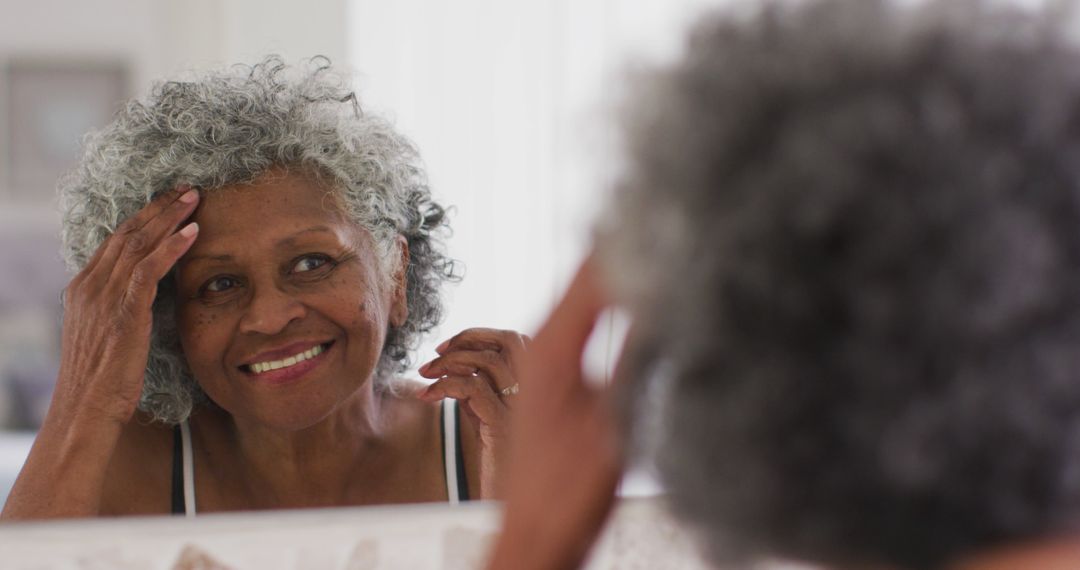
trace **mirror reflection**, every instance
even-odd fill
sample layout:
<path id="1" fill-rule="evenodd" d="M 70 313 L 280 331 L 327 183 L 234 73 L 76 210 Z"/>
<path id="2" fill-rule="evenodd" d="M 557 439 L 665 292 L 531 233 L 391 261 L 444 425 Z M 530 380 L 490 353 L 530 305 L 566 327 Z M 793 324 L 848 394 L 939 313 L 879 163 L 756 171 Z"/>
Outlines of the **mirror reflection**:
<path id="1" fill-rule="evenodd" d="M 513 331 L 471 328 L 446 340 L 420 373 L 436 382 L 424 388 L 399 379 L 417 336 L 432 329 L 441 315 L 440 285 L 456 276 L 439 239 L 447 224 L 443 207 L 432 199 L 416 148 L 378 115 L 364 112 L 353 91 L 319 57 L 294 70 L 276 57 L 261 63 L 159 84 L 146 96 L 127 103 L 106 127 L 89 136 L 76 169 L 60 183 L 64 258 L 76 273 L 65 289 L 59 372 L 54 393 L 33 449 L 4 507 L 5 519 L 198 512 L 493 498 L 508 402 L 517 390 L 513 370 L 526 341 Z M 81 477 L 74 483 L 64 467 L 76 465 Z"/>
<path id="2" fill-rule="evenodd" d="M 60 293 L 108 234 L 151 197 L 194 183 L 201 199 L 191 220 L 200 223 L 196 245 L 220 233 L 208 215 L 217 190 L 229 186 L 229 195 L 280 182 L 298 169 L 250 168 L 245 180 L 184 181 L 187 165 L 208 169 L 214 164 L 178 156 L 175 170 L 112 207 L 95 202 L 110 212 L 80 213 L 87 225 L 81 238 L 69 234 L 70 267 L 61 257 L 62 208 L 77 208 L 78 200 L 58 205 L 56 182 L 74 171 L 89 150 L 83 136 L 110 126 L 126 101 L 152 99 L 154 86 L 172 80 L 193 84 L 223 70 L 239 77 L 270 53 L 281 53 L 282 77 L 295 82 L 327 62 L 310 60 L 315 53 L 328 56 L 327 76 L 341 74 L 342 94 L 355 91 L 363 116 L 380 120 L 420 152 L 412 161 L 431 192 L 431 204 L 447 211 L 432 239 L 441 240 L 445 264 L 430 275 L 462 277 L 441 282 L 442 321 L 427 333 L 406 335 L 411 352 L 394 378 L 431 383 L 417 367 L 438 357 L 436 346 L 462 332 L 482 327 L 493 332 L 534 330 L 585 251 L 589 218 L 610 175 L 611 161 L 605 153 L 605 84 L 620 70 L 623 54 L 672 51 L 683 24 L 702 2 L 660 3 L 602 7 L 597 2 L 563 14 L 542 1 L 494 12 L 478 1 L 452 8 L 418 0 L 386 6 L 359 0 L 323 0 L 314 8 L 283 4 L 270 11 L 262 3 L 240 0 L 218 3 L 107 1 L 92 7 L 64 0 L 44 0 L 31 5 L 3 6 L 1 50 L 4 120 L 0 120 L 0 254 L 6 267 L 19 269 L 0 276 L 0 470 L 0 498 L 5 497 L 48 410 L 62 358 Z M 156 392 L 146 397 L 136 424 L 183 416 L 182 410 L 215 401 L 194 382 L 180 328 L 151 343 L 155 370 L 145 380 Z M 168 457 L 155 458 L 153 479 L 164 488 L 166 511 L 172 510 L 174 465 L 180 464 L 181 481 L 201 481 L 198 419 L 189 423 L 193 477 L 183 478 L 184 430 L 157 434 L 156 444 Z M 446 494 L 445 449 L 432 457 L 441 492 Z M 176 295 L 178 270 L 162 283 L 161 295 Z M 418 386 L 407 381 L 386 392 L 401 397 Z M 165 377 L 180 379 L 180 387 L 162 391 L 156 382 Z M 457 480 L 480 486 L 482 477 L 467 470 Z M 466 465 L 472 452 L 468 432 L 461 438 Z M 218 249 L 210 255 L 242 257 L 243 252 Z M 594 360 L 610 369 L 610 349 Z M 466 410 L 459 425 L 468 430 L 474 417 Z M 306 182 L 325 190 L 334 186 L 321 179 Z M 320 259 L 295 260 L 306 268 L 324 262 Z M 251 277 L 234 268 L 227 273 L 238 280 Z M 500 391 L 513 383 L 506 379 L 491 382 Z M 210 509 L 210 499 L 202 500 L 196 482 L 196 501 Z M 173 344 L 173 353 L 157 350 L 165 341 Z M 426 437 L 444 441 L 430 425 Z M 162 316 L 169 310 L 160 303 L 154 309 Z"/>

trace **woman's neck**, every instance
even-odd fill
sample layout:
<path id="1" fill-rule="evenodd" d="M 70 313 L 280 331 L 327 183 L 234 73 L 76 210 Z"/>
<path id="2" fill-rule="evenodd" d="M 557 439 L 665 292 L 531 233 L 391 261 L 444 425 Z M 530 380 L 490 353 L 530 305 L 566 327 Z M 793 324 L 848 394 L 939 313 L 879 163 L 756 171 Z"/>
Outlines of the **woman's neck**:
<path id="1" fill-rule="evenodd" d="M 389 439 L 393 431 L 393 418 L 386 405 L 386 399 L 365 386 L 317 423 L 299 430 L 280 428 L 223 414 L 219 435 L 222 444 L 231 450 L 232 460 L 229 469 L 257 495 L 278 506 L 309 506 L 317 504 L 341 504 L 354 478 L 355 467 L 362 463 L 380 462 L 390 444 Z"/>

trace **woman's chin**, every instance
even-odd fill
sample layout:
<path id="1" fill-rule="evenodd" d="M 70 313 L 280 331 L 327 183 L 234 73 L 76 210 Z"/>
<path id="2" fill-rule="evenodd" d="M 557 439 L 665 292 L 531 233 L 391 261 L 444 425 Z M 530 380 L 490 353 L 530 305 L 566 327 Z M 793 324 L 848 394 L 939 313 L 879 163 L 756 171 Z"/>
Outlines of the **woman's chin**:
<path id="1" fill-rule="evenodd" d="M 341 400 L 326 398 L 293 398 L 268 401 L 264 398 L 246 400 L 246 406 L 222 406 L 222 410 L 231 416 L 234 422 L 242 428 L 250 428 L 280 432 L 297 432 L 316 426 L 334 414 L 340 408 Z"/>
<path id="2" fill-rule="evenodd" d="M 295 409 L 274 411 L 270 413 L 261 413 L 252 417 L 253 422 L 263 429 L 280 432 L 299 432 L 313 427 L 326 420 L 334 412 L 332 408 L 318 410 L 311 410 Z"/>

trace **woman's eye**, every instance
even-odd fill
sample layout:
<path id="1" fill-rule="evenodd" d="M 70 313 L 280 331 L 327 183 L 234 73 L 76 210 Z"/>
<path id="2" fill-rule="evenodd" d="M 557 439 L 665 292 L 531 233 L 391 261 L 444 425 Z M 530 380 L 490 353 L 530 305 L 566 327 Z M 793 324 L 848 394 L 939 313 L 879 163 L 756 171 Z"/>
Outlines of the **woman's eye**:
<path id="1" fill-rule="evenodd" d="M 330 260 L 326 256 L 320 255 L 310 255 L 299 258 L 291 270 L 294 273 L 300 273 L 314 270 L 326 265 Z"/>
<path id="2" fill-rule="evenodd" d="M 224 276 L 222 277 L 218 277 L 211 280 L 206 283 L 203 288 L 204 291 L 214 293 L 223 292 L 236 286 L 238 282 L 235 278 Z"/>

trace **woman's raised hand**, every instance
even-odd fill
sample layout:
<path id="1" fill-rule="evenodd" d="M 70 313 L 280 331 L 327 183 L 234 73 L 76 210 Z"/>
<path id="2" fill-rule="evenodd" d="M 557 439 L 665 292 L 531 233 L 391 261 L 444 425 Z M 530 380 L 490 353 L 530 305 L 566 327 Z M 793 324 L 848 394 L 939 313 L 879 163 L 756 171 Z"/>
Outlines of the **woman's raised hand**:
<path id="1" fill-rule="evenodd" d="M 122 223 L 66 288 L 60 371 L 50 413 L 62 413 L 68 418 L 91 413 L 99 418 L 124 424 L 133 416 L 141 393 L 148 355 L 152 320 L 151 309 L 159 282 L 194 242 L 199 227 L 193 222 L 178 230 L 181 223 L 192 214 L 199 200 L 198 190 L 181 186 L 158 197 L 140 211 Z"/>
<path id="2" fill-rule="evenodd" d="M 437 381 L 417 394 L 422 400 L 435 401 L 447 398 L 457 399 L 471 420 L 475 422 L 481 443 L 481 498 L 491 498 L 499 496 L 497 487 L 498 473 L 503 462 L 508 423 L 508 413 L 518 388 L 517 369 L 529 342 L 528 337 L 513 331 L 482 328 L 472 328 L 461 332 L 437 347 L 438 357 L 420 367 L 419 374 Z"/>
<path id="3" fill-rule="evenodd" d="M 159 282 L 194 242 L 199 228 L 193 223 L 177 229 L 193 212 L 199 200 L 198 191 L 183 186 L 163 194 L 119 226 L 65 289 L 60 371 L 50 407 L 29 455 L 9 495 L 2 514 L 3 519 L 93 516 L 99 512 L 106 473 L 124 425 L 133 417 L 141 393 L 149 350 L 153 303 Z"/>
<path id="4" fill-rule="evenodd" d="M 586 378 L 582 362 L 586 344 L 607 302 L 591 260 L 585 261 L 565 295 L 536 336 L 519 370 L 524 388 L 512 422 L 514 428 L 505 477 L 505 507 L 502 530 L 487 566 L 491 570 L 514 569 L 578 568 L 598 535 L 613 505 L 623 462 L 608 387 L 599 387 Z"/>

